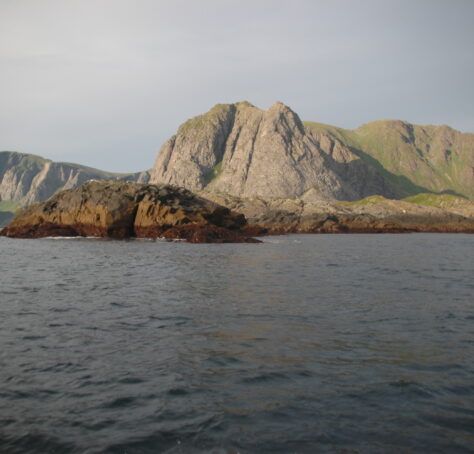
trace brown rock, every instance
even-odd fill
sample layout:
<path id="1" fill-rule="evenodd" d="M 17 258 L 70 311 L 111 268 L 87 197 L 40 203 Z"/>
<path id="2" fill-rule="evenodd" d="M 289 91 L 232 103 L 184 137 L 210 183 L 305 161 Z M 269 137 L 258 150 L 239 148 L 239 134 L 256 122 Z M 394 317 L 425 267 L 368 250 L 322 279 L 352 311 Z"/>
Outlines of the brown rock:
<path id="1" fill-rule="evenodd" d="M 19 211 L 16 218 L 2 231 L 0 235 L 19 238 L 37 238 L 51 236 L 91 236 L 117 238 L 127 238 L 131 237 L 181 239 L 193 242 L 246 242 L 250 240 L 242 235 L 240 230 L 246 223 L 245 217 L 213 202 L 199 197 L 185 189 L 164 185 L 160 186 L 127 182 L 91 181 L 77 189 L 62 191 L 44 203 L 36 204 Z"/>
<path id="2" fill-rule="evenodd" d="M 331 202 L 310 202 L 299 199 L 262 199 L 258 198 L 244 199 L 227 195 L 201 191 L 200 195 L 226 206 L 233 211 L 243 213 L 249 223 L 242 229 L 251 236 L 274 234 L 299 233 L 383 233 L 428 232 L 474 233 L 474 203 L 464 199 L 462 214 L 457 204 L 451 212 L 449 206 L 441 208 L 396 200 L 390 200 L 377 196 L 353 203 Z"/>

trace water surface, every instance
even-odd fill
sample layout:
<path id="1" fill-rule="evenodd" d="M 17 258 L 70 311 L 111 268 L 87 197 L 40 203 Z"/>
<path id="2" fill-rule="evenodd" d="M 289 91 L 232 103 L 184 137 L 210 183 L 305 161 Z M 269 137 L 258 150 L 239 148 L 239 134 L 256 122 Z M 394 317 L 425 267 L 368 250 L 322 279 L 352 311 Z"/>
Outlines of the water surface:
<path id="1" fill-rule="evenodd" d="M 5 453 L 364 453 L 474 453 L 474 236 L 430 234 L 386 235 L 295 235 L 267 238 L 265 244 L 205 245 L 143 241 L 66 240 L 14 240 L 0 237 L 0 452 Z"/>

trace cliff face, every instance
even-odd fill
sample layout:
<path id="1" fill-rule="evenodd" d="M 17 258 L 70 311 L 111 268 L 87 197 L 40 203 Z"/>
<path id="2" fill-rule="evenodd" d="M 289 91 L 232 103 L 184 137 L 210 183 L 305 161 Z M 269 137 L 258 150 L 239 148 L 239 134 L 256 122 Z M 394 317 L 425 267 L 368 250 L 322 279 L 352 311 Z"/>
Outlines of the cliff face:
<path id="1" fill-rule="evenodd" d="M 166 142 L 159 153 L 152 171 L 151 182 L 172 183 L 192 189 L 226 193 L 241 197 L 277 197 L 302 198 L 306 200 L 358 200 L 371 195 L 381 195 L 388 198 L 400 198 L 419 193 L 449 191 L 474 198 L 474 134 L 462 134 L 447 127 L 418 126 L 396 121 L 375 122 L 352 131 L 316 123 L 302 122 L 290 108 L 278 102 L 264 112 L 246 102 L 227 105 L 217 105 L 206 114 L 193 118 L 182 125 L 175 136 Z"/>
<path id="2" fill-rule="evenodd" d="M 165 143 L 158 156 L 152 172 L 151 181 L 176 184 L 195 190 L 204 189 L 217 192 L 225 192 L 243 197 L 304 197 L 318 200 L 327 199 L 355 200 L 379 191 L 390 197 L 397 196 L 396 189 L 369 164 L 361 160 L 348 149 L 343 147 L 336 154 L 325 152 L 319 140 L 307 131 L 300 119 L 290 108 L 278 102 L 265 111 L 245 102 L 229 105 L 218 105 L 206 114 L 188 121 L 179 128 L 178 133 Z"/>
<path id="3" fill-rule="evenodd" d="M 118 174 L 107 172 L 75 164 L 54 162 L 37 156 L 13 152 L 0 152 L 0 209 L 4 208 L 7 212 L 13 207 L 18 207 L 47 199 L 59 190 L 78 187 L 86 181 L 91 179 L 100 180 L 124 180 L 145 183 L 149 182 L 149 171 L 132 174 Z M 7 205 L 9 209 L 5 209 Z"/>
<path id="4" fill-rule="evenodd" d="M 233 213 L 228 209 L 213 202 L 199 197 L 185 189 L 164 185 L 139 184 L 130 182 L 90 181 L 77 189 L 61 191 L 45 202 L 31 205 L 18 211 L 14 220 L 0 232 L 1 236 L 20 238 L 37 238 L 51 236 L 90 236 L 120 238 L 136 237 L 141 238 L 153 238 L 184 239 L 191 242 L 252 242 L 252 240 L 240 234 L 240 229 L 246 222 L 244 215 Z"/>

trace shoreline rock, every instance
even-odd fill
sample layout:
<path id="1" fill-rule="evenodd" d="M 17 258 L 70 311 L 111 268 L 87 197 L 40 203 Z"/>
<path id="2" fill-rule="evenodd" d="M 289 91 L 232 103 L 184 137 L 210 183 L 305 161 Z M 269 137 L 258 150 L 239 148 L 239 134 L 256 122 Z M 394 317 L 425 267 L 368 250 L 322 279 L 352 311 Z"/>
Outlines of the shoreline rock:
<path id="1" fill-rule="evenodd" d="M 448 207 L 441 208 L 396 200 L 392 200 L 377 196 L 354 203 L 328 202 L 306 202 L 301 199 L 244 199 L 232 196 L 201 191 L 199 195 L 222 205 L 227 206 L 230 210 L 244 214 L 248 223 L 243 229 L 247 235 L 255 236 L 297 233 L 400 233 L 423 232 L 450 233 L 474 233 L 474 203 L 465 199 L 461 209 L 457 204 L 451 212 Z"/>
<path id="2" fill-rule="evenodd" d="M 257 236 L 297 233 L 400 233 L 423 232 L 452 233 L 474 233 L 474 203 L 466 199 L 453 201 L 453 211 L 450 211 L 445 199 L 435 200 L 430 199 L 430 203 L 442 202 L 442 208 L 375 196 L 356 202 L 310 202 L 300 199 L 245 199 L 225 194 L 202 191 L 198 195 L 177 186 L 143 184 L 113 181 L 89 181 L 79 188 L 60 192 L 45 202 L 32 205 L 18 211 L 14 220 L 0 232 L 0 236 L 15 238 L 38 238 L 64 236 L 102 237 L 119 239 L 138 238 L 181 240 L 193 243 L 257 243 Z"/>
<path id="3" fill-rule="evenodd" d="M 119 239 L 132 238 L 153 238 L 182 239 L 193 243 L 216 242 L 260 242 L 246 236 L 241 229 L 246 223 L 245 217 L 213 202 L 202 198 L 185 189 L 167 185 L 156 185 L 111 181 L 89 181 L 77 189 L 62 191 L 45 202 L 32 205 L 18 211 L 14 220 L 0 232 L 0 236 L 15 238 L 39 238 L 55 236 L 78 236 L 103 237 Z"/>

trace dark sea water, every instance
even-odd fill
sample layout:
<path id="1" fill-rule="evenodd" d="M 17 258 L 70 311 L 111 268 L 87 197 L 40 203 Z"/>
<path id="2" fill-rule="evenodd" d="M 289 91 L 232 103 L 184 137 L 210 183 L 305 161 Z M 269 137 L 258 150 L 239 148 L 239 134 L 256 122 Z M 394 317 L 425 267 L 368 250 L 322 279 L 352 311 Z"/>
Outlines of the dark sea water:
<path id="1" fill-rule="evenodd" d="M 266 238 L 264 244 L 206 245 L 141 241 L 68 240 L 0 240 L 0 454 L 9 453 L 474 453 L 474 235 L 409 234 L 405 235 L 307 235 Z"/>

